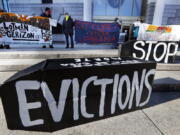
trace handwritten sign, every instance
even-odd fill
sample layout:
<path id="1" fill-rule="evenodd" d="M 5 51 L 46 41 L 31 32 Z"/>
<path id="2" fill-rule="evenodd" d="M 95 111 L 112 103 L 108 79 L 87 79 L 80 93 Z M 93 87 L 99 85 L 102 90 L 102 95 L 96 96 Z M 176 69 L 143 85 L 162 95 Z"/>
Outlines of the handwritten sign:
<path id="1" fill-rule="evenodd" d="M 13 76 L 2 85 L 0 89 L 1 93 L 1 97 L 9 129 L 16 129 L 38 131 L 45 131 L 50 132 L 98 120 L 118 115 L 142 108 L 146 106 L 150 98 L 152 90 L 152 84 L 156 67 L 156 63 L 146 62 L 140 60 L 128 59 L 122 59 L 117 57 L 113 58 L 97 58 L 73 59 L 47 60 L 22 71 L 21 71 Z"/>
<path id="2" fill-rule="evenodd" d="M 138 40 L 155 41 L 180 41 L 180 26 L 178 25 L 168 25 L 162 26 L 146 24 L 147 23 L 142 23 L 138 25 L 139 27 L 138 38 L 137 38 Z"/>
<path id="3" fill-rule="evenodd" d="M 119 27 L 117 23 L 98 23 L 88 22 L 80 21 L 76 21 L 75 24 L 75 38 L 76 42 L 81 43 L 88 43 L 92 44 L 97 43 L 117 43 L 119 38 L 120 26 Z"/>
<path id="4" fill-rule="evenodd" d="M 36 17 L 21 15 L 10 13 L 1 13 L 0 11 L 0 43 L 12 44 L 15 43 L 30 43 L 47 44 L 51 44 L 52 42 L 52 35 L 51 24 L 49 19 L 44 17 Z"/>
<path id="5" fill-rule="evenodd" d="M 173 63 L 175 59 L 175 56 L 178 50 L 178 46 L 179 46 L 178 42 L 174 42 L 158 41 L 131 41 L 122 45 L 121 56 L 122 57 L 132 57 L 138 59 L 147 60 L 147 61 L 151 60 L 160 63 Z"/>

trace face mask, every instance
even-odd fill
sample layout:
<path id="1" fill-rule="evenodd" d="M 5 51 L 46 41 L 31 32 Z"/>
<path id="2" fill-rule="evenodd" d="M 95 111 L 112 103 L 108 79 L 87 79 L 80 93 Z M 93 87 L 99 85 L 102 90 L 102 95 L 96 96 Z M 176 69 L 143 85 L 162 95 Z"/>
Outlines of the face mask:
<path id="1" fill-rule="evenodd" d="M 69 16 L 68 15 L 65 16 L 66 20 L 67 22 L 69 18 Z"/>

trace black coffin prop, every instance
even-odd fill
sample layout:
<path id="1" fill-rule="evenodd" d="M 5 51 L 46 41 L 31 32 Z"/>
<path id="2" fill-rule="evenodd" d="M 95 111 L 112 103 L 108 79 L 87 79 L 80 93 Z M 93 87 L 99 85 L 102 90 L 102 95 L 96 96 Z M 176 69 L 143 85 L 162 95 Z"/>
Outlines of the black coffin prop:
<path id="1" fill-rule="evenodd" d="M 18 129 L 22 130 L 41 131 L 45 131 L 50 132 L 98 120 L 122 114 L 145 107 L 148 102 L 151 95 L 152 88 L 151 88 L 154 77 L 156 67 L 156 63 L 152 62 L 145 62 L 141 60 L 114 58 L 90 58 L 86 59 L 71 59 L 49 60 L 44 61 L 38 64 L 19 72 L 6 81 L 0 88 L 1 96 L 7 122 L 8 128 L 14 130 Z"/>
<path id="2" fill-rule="evenodd" d="M 138 59 L 147 60 L 147 61 L 149 60 L 154 61 L 160 63 L 173 63 L 175 60 L 175 56 L 178 50 L 179 44 L 178 42 L 170 41 L 141 41 L 131 40 L 133 41 L 124 42 L 126 43 L 122 44 L 121 53 L 121 57 L 130 57 Z"/>

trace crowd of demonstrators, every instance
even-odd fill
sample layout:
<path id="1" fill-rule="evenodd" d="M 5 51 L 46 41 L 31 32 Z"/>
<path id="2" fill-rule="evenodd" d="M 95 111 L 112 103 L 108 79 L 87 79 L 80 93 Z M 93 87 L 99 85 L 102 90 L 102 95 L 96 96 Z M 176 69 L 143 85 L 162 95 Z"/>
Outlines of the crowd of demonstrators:
<path id="1" fill-rule="evenodd" d="M 62 25 L 62 31 L 65 36 L 66 42 L 66 48 L 74 48 L 74 43 L 73 39 L 74 27 L 75 25 L 73 20 L 71 16 L 67 13 L 64 14 L 64 19 Z M 137 39 L 139 29 L 139 25 L 144 22 L 143 21 L 142 18 L 138 18 L 136 22 L 133 23 L 132 32 L 132 39 Z M 122 27 L 122 21 L 117 17 L 115 18 L 113 23 L 117 23 L 120 28 L 119 34 L 119 38 L 121 38 L 121 36 L 122 32 L 121 34 L 123 28 Z M 42 17 L 46 17 L 50 18 L 52 17 L 51 13 L 52 13 L 50 8 L 46 7 L 48 8 L 45 8 L 45 13 L 44 11 L 41 15 Z M 124 35 L 125 41 L 128 40 L 129 34 L 128 35 L 127 30 L 125 30 L 125 37 Z M 119 40 L 114 44 L 113 48 L 118 48 L 119 44 Z M 53 45 L 48 46 L 51 48 L 53 48 Z M 43 46 L 44 49 L 47 46 Z M 70 44 L 69 43 L 69 37 L 70 39 Z M 71 47 L 70 45 L 71 44 Z"/>
<path id="2" fill-rule="evenodd" d="M 73 33 L 74 22 L 70 15 L 67 13 L 65 13 L 64 16 L 65 16 L 63 21 L 62 28 L 62 32 L 64 33 L 66 41 L 66 48 L 69 48 L 69 38 L 70 36 L 71 44 L 71 48 L 74 48 L 73 34 L 74 32 Z M 53 18 L 52 17 L 52 13 L 50 8 L 46 7 L 45 10 L 41 15 L 43 17 Z M 51 48 L 53 48 L 53 45 L 48 46 Z M 45 44 L 44 46 L 43 44 L 43 48 L 46 48 Z"/>
<path id="3" fill-rule="evenodd" d="M 65 36 L 66 44 L 66 48 L 74 48 L 74 43 L 73 39 L 74 29 L 75 24 L 72 18 L 69 13 L 65 13 L 64 16 L 64 18 L 61 26 L 62 31 Z M 144 22 L 143 21 L 140 17 L 138 20 L 137 18 L 137 21 L 133 23 L 132 32 L 132 39 L 137 39 L 139 28 L 140 24 Z M 40 16 L 50 18 L 52 18 L 52 12 L 50 8 L 48 7 L 46 7 L 44 11 Z M 122 21 L 117 17 L 115 18 L 113 23 L 117 23 L 120 28 L 119 34 L 119 38 L 120 40 L 121 36 L 122 32 L 121 34 L 123 28 L 122 27 Z M 113 48 L 118 48 L 119 42 L 119 41 L 118 39 L 117 43 L 115 43 Z M 54 48 L 52 44 L 48 46 L 50 47 L 48 48 Z M 0 48 L 7 48 L 3 46 L 5 45 L 0 45 Z M 46 45 L 41 46 L 44 48 L 46 48 Z M 4 12 L 1 8 L 0 11 L 0 12 Z M 69 43 L 69 39 L 70 37 L 70 41 Z M 59 26 L 58 30 L 60 28 Z M 126 36 L 128 36 L 127 33 Z"/>

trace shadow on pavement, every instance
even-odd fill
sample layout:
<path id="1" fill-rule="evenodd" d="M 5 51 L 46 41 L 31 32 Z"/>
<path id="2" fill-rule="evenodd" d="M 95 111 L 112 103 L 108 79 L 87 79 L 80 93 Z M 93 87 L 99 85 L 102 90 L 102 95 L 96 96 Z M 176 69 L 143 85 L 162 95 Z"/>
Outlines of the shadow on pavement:
<path id="1" fill-rule="evenodd" d="M 178 99 L 180 99 L 180 91 L 178 92 L 153 92 L 151 96 L 150 100 L 148 104 L 148 107 L 150 107 L 161 104 L 167 102 Z"/>
<path id="2" fill-rule="evenodd" d="M 180 80 L 174 79 L 176 78 L 167 77 L 166 78 L 156 79 L 153 84 L 153 91 L 163 91 L 170 92 L 175 91 L 176 92 L 180 92 Z"/>

